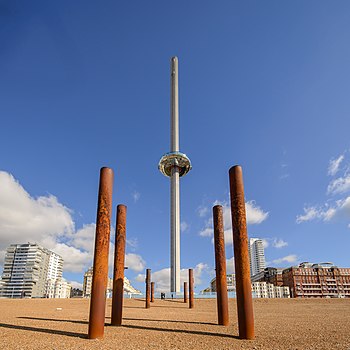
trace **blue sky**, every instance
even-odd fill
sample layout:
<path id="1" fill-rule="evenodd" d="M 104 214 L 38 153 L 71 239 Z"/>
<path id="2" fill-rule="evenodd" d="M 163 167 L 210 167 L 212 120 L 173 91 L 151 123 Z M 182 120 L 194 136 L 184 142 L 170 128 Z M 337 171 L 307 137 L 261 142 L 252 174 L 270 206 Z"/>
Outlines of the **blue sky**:
<path id="1" fill-rule="evenodd" d="M 91 265 L 99 170 L 104 165 L 115 170 L 113 225 L 116 205 L 122 203 L 128 206 L 127 247 L 129 269 L 126 274 L 135 286 L 142 289 L 144 268 L 151 268 L 159 288 L 166 288 L 169 263 L 169 182 L 157 169 L 159 158 L 170 149 L 170 57 L 179 57 L 180 108 L 180 150 L 190 157 L 194 169 L 181 180 L 181 268 L 196 268 L 197 292 L 207 287 L 213 275 L 214 260 L 210 217 L 213 203 L 228 204 L 228 169 L 237 163 L 243 167 L 250 236 L 263 238 L 266 242 L 265 256 L 270 266 L 286 267 L 304 261 L 333 261 L 337 266 L 349 267 L 348 247 L 350 242 L 350 148 L 349 144 L 350 84 L 350 3 L 346 1 L 220 1 L 177 1 L 131 2 L 98 1 L 0 1 L 0 8 L 0 171 L 0 238 L 1 264 L 7 244 L 37 241 L 65 257 L 64 277 L 81 284 L 84 271 Z M 227 231 L 227 259 L 232 259 L 233 252 Z M 225 229 L 229 230 L 229 213 L 226 209 Z"/>

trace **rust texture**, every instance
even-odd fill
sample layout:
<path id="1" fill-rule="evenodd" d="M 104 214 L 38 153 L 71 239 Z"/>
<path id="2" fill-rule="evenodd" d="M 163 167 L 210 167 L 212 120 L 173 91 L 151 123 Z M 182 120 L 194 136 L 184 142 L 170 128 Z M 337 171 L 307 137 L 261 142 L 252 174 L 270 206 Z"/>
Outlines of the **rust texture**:
<path id="1" fill-rule="evenodd" d="M 239 337 L 242 339 L 254 339 L 254 320 L 252 298 L 251 288 L 250 269 L 248 249 L 248 240 L 246 224 L 246 218 L 244 192 L 242 169 L 240 166 L 235 166 L 229 169 L 232 223 L 235 265 L 236 281 L 237 306 L 239 333 Z"/>
<path id="2" fill-rule="evenodd" d="M 155 282 L 151 282 L 151 297 L 150 302 L 154 302 L 154 292 Z"/>
<path id="3" fill-rule="evenodd" d="M 89 339 L 102 338 L 104 334 L 105 312 L 106 294 L 108 275 L 108 260 L 110 236 L 110 228 L 112 205 L 113 173 L 113 170 L 109 168 L 103 167 L 100 171 L 100 177 L 96 225 L 95 246 L 93 268 L 92 289 L 91 293 L 90 306 L 88 337 Z"/>
<path id="4" fill-rule="evenodd" d="M 188 296 L 187 293 L 187 282 L 184 282 L 184 303 L 187 303 Z"/>
<path id="5" fill-rule="evenodd" d="M 145 279 L 146 285 L 146 302 L 145 306 L 146 308 L 150 308 L 150 289 L 151 273 L 151 269 L 146 269 L 146 281 Z"/>
<path id="6" fill-rule="evenodd" d="M 216 277 L 216 286 L 217 302 L 218 324 L 226 326 L 229 325 L 228 300 L 227 286 L 226 267 L 226 262 L 225 247 L 224 236 L 223 213 L 223 209 L 221 205 L 217 205 L 213 207 L 214 238 L 215 255 Z"/>
<path id="7" fill-rule="evenodd" d="M 194 308 L 194 282 L 193 273 L 193 269 L 189 269 L 189 308 Z"/>
<path id="8" fill-rule="evenodd" d="M 114 264 L 113 279 L 112 309 L 111 316 L 111 325 L 116 326 L 121 326 L 122 324 L 123 295 L 124 291 L 124 279 L 125 257 L 126 233 L 126 221 L 127 207 L 124 205 L 117 205 L 116 223 L 115 244 Z"/>

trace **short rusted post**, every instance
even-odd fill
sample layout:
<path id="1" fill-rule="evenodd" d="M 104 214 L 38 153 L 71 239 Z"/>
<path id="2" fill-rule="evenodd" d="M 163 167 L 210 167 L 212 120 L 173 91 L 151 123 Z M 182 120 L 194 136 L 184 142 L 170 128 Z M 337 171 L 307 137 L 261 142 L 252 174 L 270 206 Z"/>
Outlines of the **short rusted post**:
<path id="1" fill-rule="evenodd" d="M 184 282 L 184 303 L 187 303 L 188 296 L 187 295 L 187 282 Z"/>
<path id="2" fill-rule="evenodd" d="M 100 178 L 96 226 L 95 246 L 93 268 L 92 289 L 91 293 L 88 337 L 89 339 L 102 338 L 104 334 L 105 312 L 106 294 L 108 275 L 108 260 L 110 237 L 110 225 L 112 206 L 113 173 L 112 169 L 104 167 L 100 171 Z"/>
<path id="3" fill-rule="evenodd" d="M 150 302 L 154 302 L 154 292 L 155 282 L 151 282 L 151 297 Z"/>
<path id="4" fill-rule="evenodd" d="M 217 310 L 218 314 L 218 324 L 226 326 L 229 325 L 228 300 L 227 287 L 226 264 L 225 246 L 224 237 L 223 210 L 221 205 L 217 205 L 213 207 L 214 236 L 215 255 L 216 277 Z"/>
<path id="5" fill-rule="evenodd" d="M 193 273 L 193 269 L 189 269 L 189 308 L 194 308 L 194 282 Z"/>
<path id="6" fill-rule="evenodd" d="M 250 274 L 250 267 L 248 251 L 248 239 L 246 225 L 246 220 L 245 203 L 242 170 L 241 166 L 234 166 L 229 170 L 232 224 L 236 280 L 237 304 L 239 335 L 240 339 L 254 339 L 254 321 Z"/>
<path id="7" fill-rule="evenodd" d="M 146 301 L 145 306 L 146 308 L 150 308 L 150 289 L 151 273 L 151 269 L 146 269 L 146 281 L 145 279 L 146 285 Z"/>
<path id="8" fill-rule="evenodd" d="M 116 224 L 115 247 L 114 264 L 113 283 L 112 306 L 111 321 L 111 325 L 116 326 L 121 326 L 122 322 L 123 297 L 124 289 L 124 278 L 125 256 L 126 232 L 126 219 L 127 207 L 124 205 L 117 205 Z"/>

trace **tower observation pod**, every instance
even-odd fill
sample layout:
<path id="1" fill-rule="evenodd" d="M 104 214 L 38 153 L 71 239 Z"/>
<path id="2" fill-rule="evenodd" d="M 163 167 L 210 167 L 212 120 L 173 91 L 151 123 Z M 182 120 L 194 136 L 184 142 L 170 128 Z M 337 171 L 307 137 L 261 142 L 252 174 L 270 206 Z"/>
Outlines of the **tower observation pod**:
<path id="1" fill-rule="evenodd" d="M 176 56 L 171 59 L 171 133 L 170 138 L 171 148 L 170 152 L 163 155 L 159 162 L 158 168 L 162 174 L 170 178 L 171 182 L 170 189 L 170 238 L 171 242 L 170 251 L 170 268 L 171 272 L 170 281 L 170 292 L 175 293 L 180 292 L 180 207 L 180 196 L 179 179 L 190 171 L 192 167 L 189 158 L 184 154 L 179 151 L 179 139 L 178 86 L 178 60 Z"/>

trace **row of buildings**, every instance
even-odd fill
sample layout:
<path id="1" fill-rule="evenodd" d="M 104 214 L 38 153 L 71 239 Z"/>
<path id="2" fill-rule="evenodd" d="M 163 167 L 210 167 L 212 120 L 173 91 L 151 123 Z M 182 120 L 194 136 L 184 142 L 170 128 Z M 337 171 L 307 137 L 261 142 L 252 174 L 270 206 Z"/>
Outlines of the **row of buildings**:
<path id="1" fill-rule="evenodd" d="M 93 273 L 93 266 L 86 271 L 84 275 L 83 288 L 83 297 L 88 298 L 91 296 L 92 283 Z M 135 295 L 141 295 L 142 293 L 138 290 L 133 287 L 127 277 L 124 277 L 124 293 L 130 295 L 130 296 Z M 107 299 L 112 297 L 113 287 L 113 280 L 112 278 L 108 278 L 107 288 L 106 295 Z"/>
<path id="2" fill-rule="evenodd" d="M 7 248 L 4 262 L 4 266 L 0 286 L 0 297 L 11 298 L 69 298 L 72 286 L 62 277 L 63 263 L 62 257 L 51 251 L 34 243 L 28 243 L 26 244 L 12 244 Z"/>
<path id="3" fill-rule="evenodd" d="M 325 263 L 313 263 L 305 262 L 298 265 L 285 268 L 266 267 L 263 239 L 255 238 L 249 238 L 248 249 L 250 261 L 250 270 L 253 296 L 260 298 L 288 297 L 301 298 L 308 298 L 312 297 L 323 298 L 350 298 L 350 268 L 344 268 L 338 267 L 329 262 Z M 235 274 L 227 275 L 228 292 L 235 292 Z M 210 291 L 216 291 L 216 281 L 215 278 L 211 281 Z"/>
<path id="4" fill-rule="evenodd" d="M 252 283 L 252 293 L 253 297 L 258 298 L 290 298 L 290 291 L 289 287 L 280 285 L 275 285 L 271 283 L 264 281 L 256 281 Z M 227 285 L 227 289 L 229 293 L 233 293 L 234 296 L 236 292 L 236 285 L 235 274 L 228 274 L 226 277 Z M 216 278 L 213 278 L 210 283 L 210 288 L 209 293 L 216 293 Z"/>

